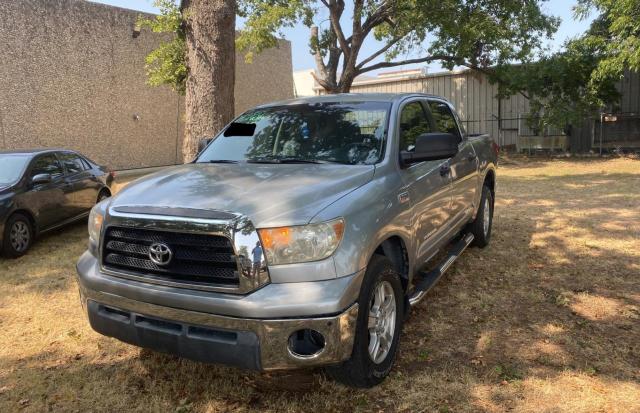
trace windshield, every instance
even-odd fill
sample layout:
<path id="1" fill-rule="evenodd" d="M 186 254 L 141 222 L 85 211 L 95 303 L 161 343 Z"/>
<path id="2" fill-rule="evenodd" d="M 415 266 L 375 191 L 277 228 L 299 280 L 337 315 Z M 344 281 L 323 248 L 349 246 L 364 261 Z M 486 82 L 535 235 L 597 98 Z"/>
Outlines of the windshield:
<path id="1" fill-rule="evenodd" d="M 22 175 L 30 158 L 28 155 L 4 155 L 0 154 L 0 165 L 3 165 L 0 169 L 0 186 L 4 186 L 12 184 L 18 181 Z"/>
<path id="2" fill-rule="evenodd" d="M 217 136 L 198 158 L 196 162 L 236 161 L 259 162 L 334 162 L 348 164 L 374 164 L 382 159 L 386 136 L 386 128 L 390 103 L 384 102 L 355 102 L 351 103 L 323 103 L 290 105 L 250 110 L 239 117 Z"/>

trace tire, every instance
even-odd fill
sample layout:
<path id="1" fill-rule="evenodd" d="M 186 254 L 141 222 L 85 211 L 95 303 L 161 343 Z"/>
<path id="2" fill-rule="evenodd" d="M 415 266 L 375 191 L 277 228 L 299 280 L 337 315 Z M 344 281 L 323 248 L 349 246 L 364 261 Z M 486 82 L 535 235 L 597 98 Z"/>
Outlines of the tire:
<path id="1" fill-rule="evenodd" d="M 482 194 L 479 208 L 475 219 L 469 226 L 469 231 L 474 235 L 474 239 L 471 245 L 476 247 L 483 248 L 489 244 L 491 236 L 493 219 L 494 201 L 491 191 L 485 184 L 482 189 Z"/>
<path id="2" fill-rule="evenodd" d="M 13 258 L 17 258 L 24 255 L 30 248 L 34 239 L 34 232 L 33 227 L 29 219 L 24 215 L 19 213 L 15 213 L 6 221 L 3 237 L 2 253 L 6 257 Z"/>
<path id="3" fill-rule="evenodd" d="M 107 189 L 103 189 L 99 192 L 98 197 L 96 203 L 96 204 L 111 196 L 110 191 Z"/>
<path id="4" fill-rule="evenodd" d="M 400 280 L 400 276 L 395 270 L 391 261 L 381 255 L 374 255 L 367 268 L 358 301 L 359 309 L 353 351 L 350 359 L 337 366 L 327 367 L 328 374 L 337 381 L 350 387 L 369 388 L 382 382 L 390 372 L 396 357 L 402 325 L 404 318 L 404 308 L 405 302 L 403 289 Z M 370 313 L 381 311 L 386 312 L 376 306 L 379 302 L 388 303 L 386 314 L 390 313 L 392 306 L 394 313 L 385 317 L 380 317 L 381 322 L 375 327 L 369 328 Z M 383 343 L 388 341 L 389 334 L 393 334 L 390 345 L 385 346 Z M 374 351 L 376 340 L 378 344 L 378 351 Z M 375 358 L 370 354 L 370 346 Z M 381 295 L 385 300 L 380 300 Z M 394 297 L 392 303 L 390 297 Z"/>

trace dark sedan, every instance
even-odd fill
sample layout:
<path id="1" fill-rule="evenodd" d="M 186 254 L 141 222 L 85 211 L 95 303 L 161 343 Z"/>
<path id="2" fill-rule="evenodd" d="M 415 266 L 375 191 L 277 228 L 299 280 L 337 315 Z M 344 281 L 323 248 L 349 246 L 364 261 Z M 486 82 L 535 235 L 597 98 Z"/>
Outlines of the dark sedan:
<path id="1" fill-rule="evenodd" d="M 111 195 L 110 186 L 114 175 L 105 168 L 98 165 L 84 156 L 70 150 L 17 150 L 15 151 L 0 151 L 0 250 L 6 257 L 18 257 L 26 253 L 38 234 L 61 226 L 87 216 L 94 204 Z"/>

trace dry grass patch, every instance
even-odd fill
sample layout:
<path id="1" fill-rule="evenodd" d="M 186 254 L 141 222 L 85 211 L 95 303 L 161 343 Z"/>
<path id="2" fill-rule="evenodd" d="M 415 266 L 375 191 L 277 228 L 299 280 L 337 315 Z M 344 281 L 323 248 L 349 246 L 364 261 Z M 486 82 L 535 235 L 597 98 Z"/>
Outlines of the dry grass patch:
<path id="1" fill-rule="evenodd" d="M 352 390 L 327 380 L 319 370 L 267 375 L 195 363 L 139 349 L 96 334 L 89 327 L 79 305 L 74 277 L 76 260 L 86 246 L 86 230 L 83 224 L 44 237 L 29 255 L 14 261 L 0 260 L 0 281 L 4 290 L 0 300 L 0 411 L 103 411 L 248 412 L 252 411 L 425 412 L 640 412 L 640 404 L 640 200 L 640 161 L 627 159 L 593 160 L 520 160 L 499 170 L 493 243 L 485 250 L 470 249 L 416 309 L 405 326 L 397 366 L 383 385 L 371 390 Z"/>

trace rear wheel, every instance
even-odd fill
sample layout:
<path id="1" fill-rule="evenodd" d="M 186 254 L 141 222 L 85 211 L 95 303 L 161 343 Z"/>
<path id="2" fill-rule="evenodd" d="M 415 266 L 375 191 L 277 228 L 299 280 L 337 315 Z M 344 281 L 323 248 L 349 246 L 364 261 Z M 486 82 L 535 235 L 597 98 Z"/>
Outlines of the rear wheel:
<path id="1" fill-rule="evenodd" d="M 469 229 L 474 236 L 474 240 L 472 245 L 482 248 L 486 247 L 490 242 L 492 226 L 494 202 L 491 190 L 486 185 L 482 187 L 482 194 L 479 208 L 475 220 L 470 224 Z"/>
<path id="2" fill-rule="evenodd" d="M 33 241 L 33 228 L 30 221 L 25 215 L 18 213 L 14 214 L 7 220 L 3 236 L 3 243 L 2 247 L 3 255 L 12 258 L 16 258 L 25 254 L 31 246 Z"/>
<path id="3" fill-rule="evenodd" d="M 334 366 L 327 369 L 330 375 L 338 381 L 349 386 L 366 388 L 375 386 L 383 381 L 390 371 L 396 356 L 403 319 L 404 309 L 404 296 L 399 274 L 395 270 L 392 263 L 386 257 L 376 254 L 368 265 L 359 300 L 359 310 L 353 351 L 350 359 L 338 366 Z"/>

